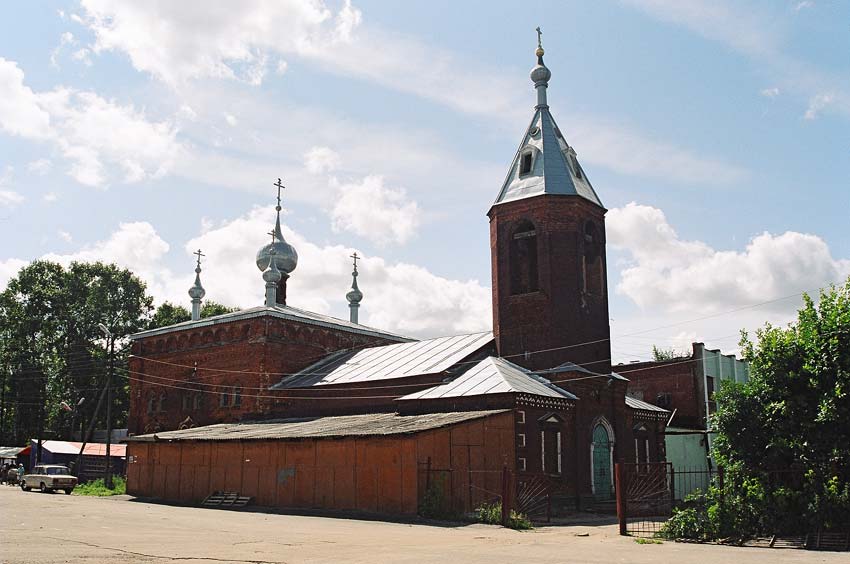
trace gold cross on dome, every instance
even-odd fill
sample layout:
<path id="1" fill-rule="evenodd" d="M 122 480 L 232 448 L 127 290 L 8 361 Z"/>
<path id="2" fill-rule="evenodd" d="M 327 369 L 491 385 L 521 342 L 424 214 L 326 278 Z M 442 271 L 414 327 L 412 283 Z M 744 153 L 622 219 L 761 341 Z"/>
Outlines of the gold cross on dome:
<path id="1" fill-rule="evenodd" d="M 354 267 L 355 271 L 357 268 L 357 261 L 362 258 L 355 252 L 349 257 L 353 259 Z"/>
<path id="2" fill-rule="evenodd" d="M 542 32 L 540 27 L 538 26 L 536 29 L 536 31 L 538 35 L 538 48 L 542 48 Z"/>
<path id="3" fill-rule="evenodd" d="M 272 246 L 276 241 L 276 236 L 274 230 L 271 230 L 271 231 L 267 233 L 267 235 L 271 235 L 272 239 Z"/>

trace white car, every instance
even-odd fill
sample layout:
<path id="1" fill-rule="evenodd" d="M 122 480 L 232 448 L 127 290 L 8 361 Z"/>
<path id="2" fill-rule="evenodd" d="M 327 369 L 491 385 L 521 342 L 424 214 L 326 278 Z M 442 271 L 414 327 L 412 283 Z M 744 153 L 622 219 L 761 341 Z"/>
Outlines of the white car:
<path id="1" fill-rule="evenodd" d="M 40 488 L 42 492 L 51 493 L 58 489 L 64 490 L 67 495 L 70 495 L 77 484 L 78 478 L 72 475 L 67 467 L 59 465 L 43 465 L 36 465 L 31 472 L 24 475 L 21 480 L 20 485 L 21 489 L 25 491 L 29 491 L 34 487 Z"/>

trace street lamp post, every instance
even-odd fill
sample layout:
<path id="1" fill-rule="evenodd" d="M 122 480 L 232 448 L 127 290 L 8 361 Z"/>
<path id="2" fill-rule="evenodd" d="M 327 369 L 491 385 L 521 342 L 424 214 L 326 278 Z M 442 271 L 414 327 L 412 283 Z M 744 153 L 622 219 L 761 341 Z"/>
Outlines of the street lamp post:
<path id="1" fill-rule="evenodd" d="M 113 386 L 114 354 L 115 338 L 111 331 L 102 323 L 98 326 L 106 336 L 109 342 L 110 347 L 109 354 L 109 365 L 107 379 L 107 406 L 106 421 L 107 425 L 106 434 L 106 450 L 105 454 L 106 462 L 106 466 L 104 476 L 104 485 L 111 490 L 113 486 L 112 479 L 111 455 L 112 411 L 112 390 Z"/>

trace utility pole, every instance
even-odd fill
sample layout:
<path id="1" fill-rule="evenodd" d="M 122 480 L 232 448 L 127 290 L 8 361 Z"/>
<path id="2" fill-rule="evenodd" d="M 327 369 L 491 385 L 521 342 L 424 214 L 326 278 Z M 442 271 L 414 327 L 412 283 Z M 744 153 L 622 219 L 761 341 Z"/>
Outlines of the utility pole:
<path id="1" fill-rule="evenodd" d="M 109 365 L 107 379 L 107 405 L 106 422 L 107 426 L 106 433 L 106 451 L 105 455 L 106 461 L 106 466 L 104 476 L 104 484 L 108 489 L 113 489 L 111 462 L 111 444 L 112 422 L 113 385 L 114 355 L 115 338 L 112 332 L 103 324 L 99 324 L 99 327 L 106 335 L 110 345 L 109 356 Z"/>

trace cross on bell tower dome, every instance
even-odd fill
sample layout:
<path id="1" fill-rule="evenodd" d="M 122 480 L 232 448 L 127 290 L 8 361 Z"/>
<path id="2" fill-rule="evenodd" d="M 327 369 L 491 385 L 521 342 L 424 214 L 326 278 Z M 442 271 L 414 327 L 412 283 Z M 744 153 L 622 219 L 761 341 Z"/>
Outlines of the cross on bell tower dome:
<path id="1" fill-rule="evenodd" d="M 578 161 L 576 152 L 567 142 L 549 110 L 547 91 L 553 73 L 543 63 L 542 33 L 538 27 L 537 63 L 529 75 L 538 94 L 533 117 L 523 136 L 498 195 L 488 214 L 490 221 L 493 311 L 493 328 L 499 355 L 533 370 L 552 368 L 569 361 L 595 372 L 610 373 L 610 353 L 604 218 L 606 210 Z"/>

